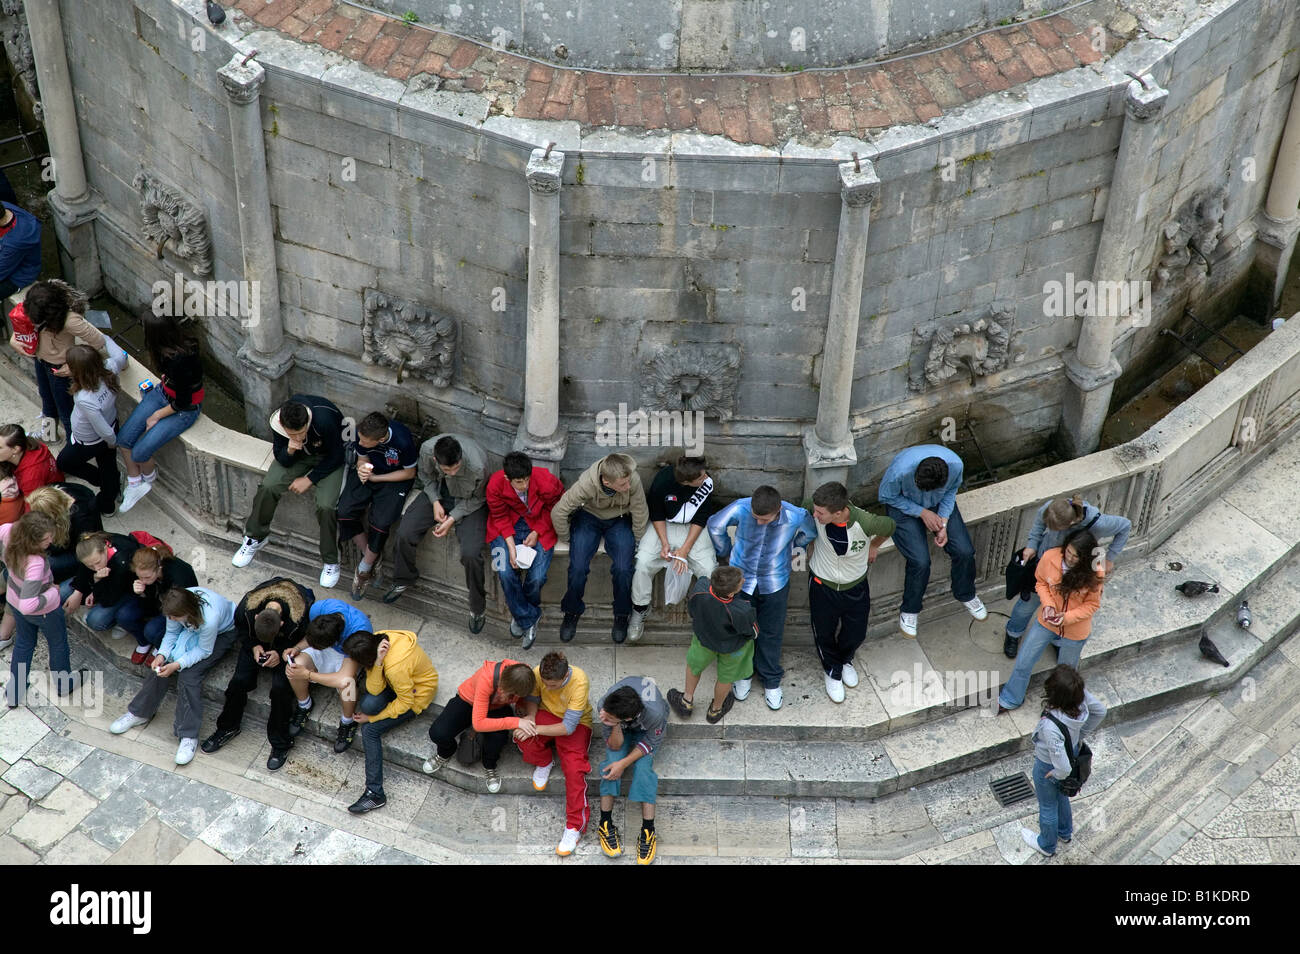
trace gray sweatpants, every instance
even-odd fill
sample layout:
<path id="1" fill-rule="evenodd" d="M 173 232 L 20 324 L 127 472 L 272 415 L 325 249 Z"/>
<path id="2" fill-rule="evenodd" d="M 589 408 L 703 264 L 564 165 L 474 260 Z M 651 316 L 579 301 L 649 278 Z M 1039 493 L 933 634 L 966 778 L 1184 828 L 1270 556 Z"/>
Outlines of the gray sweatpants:
<path id="1" fill-rule="evenodd" d="M 232 628 L 218 635 L 211 654 L 196 665 L 183 669 L 173 677 L 160 678 L 150 669 L 146 676 L 144 684 L 128 706 L 129 713 L 144 718 L 152 718 L 164 699 L 172 678 L 177 680 L 177 704 L 173 731 L 177 738 L 199 738 L 202 721 L 202 683 L 205 675 L 230 649 L 236 639 L 236 630 Z"/>

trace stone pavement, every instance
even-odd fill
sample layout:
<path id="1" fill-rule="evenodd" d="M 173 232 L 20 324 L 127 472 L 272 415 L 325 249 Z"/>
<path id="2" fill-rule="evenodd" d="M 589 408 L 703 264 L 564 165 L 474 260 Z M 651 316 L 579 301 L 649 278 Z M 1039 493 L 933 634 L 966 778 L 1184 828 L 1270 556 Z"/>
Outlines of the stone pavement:
<path id="1" fill-rule="evenodd" d="M 872 66 L 787 73 L 736 75 L 619 74 L 556 67 L 395 17 L 328 0 L 238 0 L 234 18 L 237 29 L 269 28 L 300 42 L 320 46 L 402 82 L 422 75 L 430 88 L 478 93 L 490 99 L 489 114 L 576 122 L 588 127 L 618 126 L 636 130 L 695 130 L 706 135 L 723 135 L 736 143 L 772 146 L 791 138 L 847 134 L 863 138 L 869 130 L 928 121 L 980 97 L 1103 60 L 1118 51 L 1135 35 L 1137 20 L 1124 13 L 1103 27 L 1090 21 L 1109 12 L 1101 7 L 1076 9 L 1073 17 L 1055 15 L 988 31 L 949 47 Z"/>
<path id="2" fill-rule="evenodd" d="M 1300 635 L 1293 635 L 1230 690 L 1099 731 L 1091 741 L 1098 762 L 1086 797 L 1076 800 L 1076 843 L 1048 862 L 1023 845 L 1018 829 L 1037 825 L 1033 800 L 1001 809 L 989 791 L 988 780 L 1030 768 L 1028 753 L 876 800 L 669 795 L 659 801 L 660 862 L 735 861 L 750 863 L 864 861 L 921 864 L 1219 864 L 1300 862 L 1300 699 L 1292 690 L 1300 676 Z M 171 697 L 152 723 L 116 738 L 105 730 L 137 683 L 111 668 L 103 673 L 103 696 L 85 706 L 50 706 L 34 688 L 32 704 L 0 715 L 0 863 L 86 864 L 268 864 L 561 862 L 551 851 L 561 829 L 562 803 L 558 795 L 475 795 L 390 764 L 384 777 L 390 805 L 359 819 L 345 809 L 360 791 L 364 765 L 359 750 L 336 756 L 325 742 L 303 737 L 284 770 L 269 774 L 263 727 L 246 718 L 244 732 L 219 753 L 178 769 L 172 764 Z M 593 836 L 588 836 L 572 861 L 606 863 Z M 627 833 L 638 824 L 621 800 L 618 817 Z"/>

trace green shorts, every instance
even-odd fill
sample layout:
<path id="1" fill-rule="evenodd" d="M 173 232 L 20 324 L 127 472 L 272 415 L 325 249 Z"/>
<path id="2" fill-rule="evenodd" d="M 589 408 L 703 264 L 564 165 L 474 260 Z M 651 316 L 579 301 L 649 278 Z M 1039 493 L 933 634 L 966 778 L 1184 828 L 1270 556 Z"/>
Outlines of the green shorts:
<path id="1" fill-rule="evenodd" d="M 747 640 L 741 649 L 729 654 L 719 653 L 706 648 L 694 634 L 686 658 L 687 666 L 694 675 L 699 676 L 715 659 L 717 663 L 717 680 L 721 683 L 731 683 L 737 680 L 750 678 L 753 673 L 754 640 Z"/>

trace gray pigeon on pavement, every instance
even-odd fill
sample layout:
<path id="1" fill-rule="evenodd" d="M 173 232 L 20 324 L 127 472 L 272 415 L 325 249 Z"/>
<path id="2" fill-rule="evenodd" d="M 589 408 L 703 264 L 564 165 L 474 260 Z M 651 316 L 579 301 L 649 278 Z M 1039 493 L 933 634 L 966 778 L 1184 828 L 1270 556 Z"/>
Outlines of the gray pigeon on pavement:
<path id="1" fill-rule="evenodd" d="M 1199 648 L 1202 655 L 1207 659 L 1213 662 L 1220 664 L 1225 667 L 1229 667 L 1230 663 L 1222 654 L 1217 647 L 1207 635 L 1203 635 L 1199 642 Z"/>

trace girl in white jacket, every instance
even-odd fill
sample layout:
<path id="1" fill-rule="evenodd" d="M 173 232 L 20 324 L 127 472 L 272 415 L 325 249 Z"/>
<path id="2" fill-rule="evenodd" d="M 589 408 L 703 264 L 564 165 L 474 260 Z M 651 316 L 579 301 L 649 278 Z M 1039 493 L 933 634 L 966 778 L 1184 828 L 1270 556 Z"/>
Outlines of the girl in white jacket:
<path id="1" fill-rule="evenodd" d="M 78 477 L 98 488 L 97 499 L 98 508 L 103 515 L 113 515 L 121 485 L 116 462 L 117 397 L 119 389 L 117 374 L 125 365 L 125 353 L 113 343 L 106 362 L 97 351 L 85 345 L 74 345 L 67 350 L 66 364 L 55 373 L 67 377 L 73 402 L 68 443 L 58 455 L 58 466 L 68 475 Z M 105 338 L 106 345 L 112 340 Z"/>

